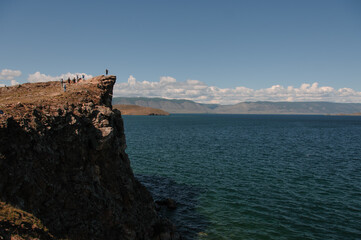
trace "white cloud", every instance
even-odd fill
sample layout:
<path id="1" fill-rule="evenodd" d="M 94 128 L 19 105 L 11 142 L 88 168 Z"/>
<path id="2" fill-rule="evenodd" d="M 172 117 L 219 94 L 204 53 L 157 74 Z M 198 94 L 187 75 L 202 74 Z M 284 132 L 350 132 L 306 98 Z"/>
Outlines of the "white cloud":
<path id="1" fill-rule="evenodd" d="M 12 86 L 19 85 L 19 84 L 16 80 L 12 79 L 11 82 L 11 84 Z"/>
<path id="2" fill-rule="evenodd" d="M 21 75 L 21 71 L 18 70 L 4 69 L 0 72 L 0 80 L 11 80 L 15 78 L 16 77 L 22 76 Z"/>
<path id="3" fill-rule="evenodd" d="M 22 72 L 18 70 L 4 69 L 0 71 L 0 80 L 6 81 L 11 83 L 11 85 L 16 85 L 20 84 L 14 79 L 17 77 L 21 76 Z M 2 83 L 1 82 L 0 87 L 4 87 L 7 85 Z"/>
<path id="4" fill-rule="evenodd" d="M 311 84 L 303 83 L 300 87 L 275 85 L 268 88 L 256 90 L 240 86 L 233 88 L 221 88 L 214 86 L 209 86 L 202 82 L 197 80 L 177 81 L 174 77 L 166 76 L 161 77 L 159 81 L 155 82 L 144 81 L 140 82 L 131 75 L 126 82 L 116 83 L 114 90 L 114 96 L 133 97 L 158 97 L 172 99 L 187 99 L 202 103 L 234 104 L 246 101 L 320 101 L 343 102 L 361 102 L 361 93 L 349 88 L 334 89 L 328 86 L 321 86 L 316 82 Z"/>
<path id="5" fill-rule="evenodd" d="M 75 78 L 77 77 L 75 76 L 82 77 L 82 75 L 84 75 L 86 80 L 87 79 L 94 77 L 85 73 L 70 73 L 62 74 L 58 76 L 52 76 L 43 74 L 39 72 L 35 72 L 34 74 L 29 74 L 28 79 L 28 81 L 32 83 L 39 82 L 56 81 L 60 81 L 61 77 L 62 78 L 65 80 L 68 78 L 72 79 Z"/>
<path id="6" fill-rule="evenodd" d="M 136 84 L 136 80 L 131 74 L 128 79 L 128 84 L 131 85 L 135 85 Z"/>
<path id="7" fill-rule="evenodd" d="M 176 81 L 176 79 L 168 76 L 164 76 L 160 78 L 160 83 L 166 84 L 167 83 L 175 83 Z"/>

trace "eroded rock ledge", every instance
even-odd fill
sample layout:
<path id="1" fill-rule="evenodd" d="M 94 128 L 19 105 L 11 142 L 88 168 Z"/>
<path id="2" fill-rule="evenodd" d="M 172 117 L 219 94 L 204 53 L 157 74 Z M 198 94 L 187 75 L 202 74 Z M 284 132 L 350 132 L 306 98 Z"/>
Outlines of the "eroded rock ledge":
<path id="1" fill-rule="evenodd" d="M 126 145 L 121 115 L 118 110 L 113 110 L 111 105 L 113 88 L 116 76 L 100 76 L 89 80 L 67 85 L 67 92 L 63 91 L 60 82 L 25 84 L 16 87 L 0 88 L 0 110 L 5 111 L 0 116 L 0 226 L 0 236 L 6 237 L 17 236 L 21 239 L 181 239 L 169 221 L 158 216 L 150 193 L 134 178 L 125 149 Z"/>

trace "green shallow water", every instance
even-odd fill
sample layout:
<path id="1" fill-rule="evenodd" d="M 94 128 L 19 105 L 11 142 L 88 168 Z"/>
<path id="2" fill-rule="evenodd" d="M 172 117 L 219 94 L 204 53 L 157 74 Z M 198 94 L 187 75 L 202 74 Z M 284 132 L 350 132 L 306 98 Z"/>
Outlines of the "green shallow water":
<path id="1" fill-rule="evenodd" d="M 169 116 L 124 116 L 127 149 L 135 175 L 152 193 L 155 199 L 170 197 L 178 202 L 178 210 L 171 212 L 162 209 L 162 214 L 173 220 L 186 239 L 361 239 L 361 117 L 331 116 L 227 115 L 188 115 L 176 114 Z"/>

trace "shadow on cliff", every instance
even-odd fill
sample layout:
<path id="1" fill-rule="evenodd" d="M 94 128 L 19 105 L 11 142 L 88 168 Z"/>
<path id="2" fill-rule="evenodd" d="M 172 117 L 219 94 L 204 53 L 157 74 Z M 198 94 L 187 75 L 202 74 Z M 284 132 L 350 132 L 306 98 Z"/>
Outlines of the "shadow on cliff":
<path id="1" fill-rule="evenodd" d="M 204 232 L 209 225 L 209 223 L 206 218 L 199 213 L 196 209 L 198 202 L 197 198 L 205 190 L 192 186 L 184 184 L 180 184 L 169 178 L 161 176 L 154 176 L 135 174 L 135 176 L 151 193 L 155 201 L 170 198 L 176 201 L 178 207 L 174 210 L 169 210 L 165 207 L 161 207 L 159 214 L 171 220 L 177 227 L 177 229 L 181 234 L 185 240 L 197 239 L 198 233 Z"/>
<path id="2" fill-rule="evenodd" d="M 25 130 L 17 121 L 12 118 L 7 119 L 7 126 L 0 128 L 0 183 L 0 200 L 15 206 L 17 211 L 22 211 L 38 220 L 48 228 L 50 233 L 56 238 L 67 238 L 74 235 L 76 239 L 90 239 L 87 234 L 90 216 L 91 214 L 97 216 L 101 215 L 101 207 L 91 208 L 95 204 L 95 200 L 99 202 L 103 199 L 102 192 L 95 190 L 100 184 L 94 184 L 94 174 L 91 169 L 95 162 L 100 165 L 99 160 L 87 156 L 91 156 L 98 144 L 95 136 L 101 136 L 101 131 L 91 125 L 87 119 L 78 117 L 72 114 L 54 118 L 52 124 L 43 122 L 44 117 L 34 111 L 35 121 L 35 127 L 29 127 Z M 33 232 L 25 231 L 22 226 L 13 226 L 15 233 L 21 230 L 25 235 Z M 73 119 L 86 122 L 86 124 L 68 124 Z M 20 214 L 14 221 L 22 223 L 24 217 Z M 84 132 L 84 136 L 81 140 L 74 132 Z M 101 196 L 91 200 L 92 191 Z M 27 118 L 24 122 L 26 126 L 30 122 Z M 88 188 L 88 193 L 84 194 L 84 188 Z M 3 219 L 6 223 L 12 219 Z M 95 116 L 100 111 L 93 111 Z"/>
<path id="3" fill-rule="evenodd" d="M 154 210 L 154 205 L 150 193 L 136 181 L 131 170 L 128 157 L 124 151 L 125 147 L 125 140 L 123 128 L 123 122 L 119 111 L 111 111 L 102 107 L 102 113 L 93 108 L 87 115 L 77 115 L 72 112 L 81 112 L 83 107 L 79 105 L 78 109 L 57 117 L 48 117 L 43 113 L 38 115 L 35 110 L 31 118 L 32 126 L 26 122 L 19 123 L 10 117 L 4 126 L 0 128 L 0 200 L 28 213 L 42 223 L 57 240 L 66 238 L 79 240 L 104 239 L 149 239 L 158 239 L 158 235 L 176 236 L 171 239 L 178 239 L 170 223 L 160 220 Z"/>

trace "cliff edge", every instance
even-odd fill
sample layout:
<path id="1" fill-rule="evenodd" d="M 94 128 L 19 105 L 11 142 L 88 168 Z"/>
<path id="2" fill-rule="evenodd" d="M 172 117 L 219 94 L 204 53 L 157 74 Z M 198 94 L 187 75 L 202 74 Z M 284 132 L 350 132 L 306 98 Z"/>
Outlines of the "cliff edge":
<path id="1" fill-rule="evenodd" d="M 4 239 L 70 239 L 181 239 L 169 221 L 158 216 L 150 193 L 134 178 L 125 149 L 126 145 L 122 120 L 120 112 L 112 109 L 112 91 L 116 80 L 116 76 L 99 76 L 91 79 L 68 85 L 65 93 L 60 82 L 30 83 L 17 86 L 0 88 L 0 122 L 0 236 Z"/>

